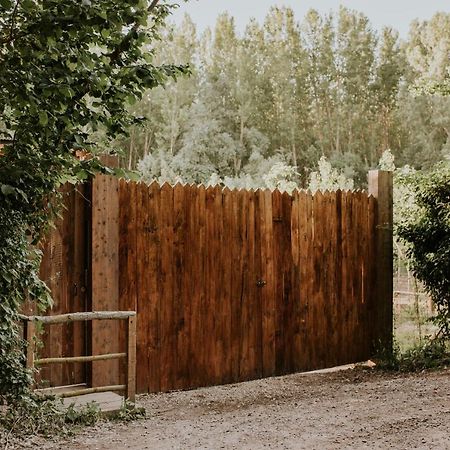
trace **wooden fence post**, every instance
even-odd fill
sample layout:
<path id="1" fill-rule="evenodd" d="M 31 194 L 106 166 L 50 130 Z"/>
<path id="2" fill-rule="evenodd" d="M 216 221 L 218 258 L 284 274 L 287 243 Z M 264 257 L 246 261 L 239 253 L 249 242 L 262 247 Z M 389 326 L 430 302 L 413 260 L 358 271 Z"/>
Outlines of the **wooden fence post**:
<path id="1" fill-rule="evenodd" d="M 35 341 L 35 325 L 34 321 L 24 321 L 25 333 L 25 337 L 27 342 L 26 355 L 26 368 L 30 370 L 34 369 L 34 363 Z"/>
<path id="2" fill-rule="evenodd" d="M 127 324 L 127 329 L 128 335 L 127 342 L 128 346 L 127 351 L 127 385 L 126 398 L 133 402 L 135 401 L 136 385 L 136 316 L 129 316 Z"/>
<path id="3" fill-rule="evenodd" d="M 118 180 L 115 176 L 98 175 L 92 181 L 92 224 L 91 237 L 92 241 L 91 254 L 92 311 L 112 311 L 119 310 L 119 204 Z M 92 323 L 92 354 L 115 353 L 119 352 L 119 323 L 101 321 Z M 119 361 L 97 361 L 92 363 L 91 382 L 93 387 L 116 384 L 119 379 Z"/>
<path id="4" fill-rule="evenodd" d="M 393 343 L 393 176 L 392 172 L 377 170 L 373 170 L 369 172 L 369 194 L 374 196 L 377 201 L 377 215 L 375 236 L 376 244 L 376 261 L 374 261 L 376 274 L 373 309 L 374 316 L 372 334 L 372 344 L 375 350 L 383 350 L 391 352 Z"/>

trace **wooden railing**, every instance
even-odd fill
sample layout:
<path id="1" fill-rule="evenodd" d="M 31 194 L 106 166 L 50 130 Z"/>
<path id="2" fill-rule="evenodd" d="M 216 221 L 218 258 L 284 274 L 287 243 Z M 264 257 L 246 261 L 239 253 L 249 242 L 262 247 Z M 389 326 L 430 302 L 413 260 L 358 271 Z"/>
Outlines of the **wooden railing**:
<path id="1" fill-rule="evenodd" d="M 64 397 L 69 397 L 85 394 L 112 391 L 124 391 L 127 399 L 134 402 L 136 389 L 136 312 L 132 311 L 105 311 L 103 312 L 83 312 L 49 316 L 43 316 L 31 315 L 33 316 L 20 315 L 20 319 L 24 321 L 24 336 L 27 342 L 26 367 L 32 369 L 37 365 L 53 364 L 57 363 L 90 362 L 96 361 L 127 358 L 127 383 L 124 385 L 113 385 L 88 388 L 62 392 L 59 396 Z M 49 325 L 55 324 L 68 323 L 78 321 L 91 321 L 94 320 L 127 320 L 127 353 L 111 353 L 98 355 L 65 357 L 52 357 L 39 359 L 35 359 L 35 344 L 36 322 Z"/>

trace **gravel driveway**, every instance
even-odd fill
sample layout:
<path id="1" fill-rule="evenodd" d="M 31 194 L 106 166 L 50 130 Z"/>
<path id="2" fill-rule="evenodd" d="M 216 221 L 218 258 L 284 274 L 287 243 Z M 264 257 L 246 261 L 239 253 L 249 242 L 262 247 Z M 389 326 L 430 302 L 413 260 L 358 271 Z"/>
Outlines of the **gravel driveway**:
<path id="1" fill-rule="evenodd" d="M 450 369 L 429 373 L 400 375 L 359 368 L 334 373 L 305 375 L 300 374 L 185 392 L 141 396 L 138 403 L 147 409 L 147 419 L 127 424 L 102 423 L 65 442 L 39 442 L 39 448 L 74 450 L 89 449 L 269 449 L 339 449 L 343 448 L 370 449 L 392 448 L 399 449 L 450 449 Z"/>

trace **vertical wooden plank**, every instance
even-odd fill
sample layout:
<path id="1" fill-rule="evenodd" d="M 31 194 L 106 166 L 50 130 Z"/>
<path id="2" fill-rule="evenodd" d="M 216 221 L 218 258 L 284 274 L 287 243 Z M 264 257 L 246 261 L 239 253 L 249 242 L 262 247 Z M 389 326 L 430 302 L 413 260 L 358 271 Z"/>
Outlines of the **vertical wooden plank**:
<path id="1" fill-rule="evenodd" d="M 370 355 L 366 352 L 367 344 L 366 339 L 368 331 L 366 327 L 366 306 L 367 300 L 366 281 L 366 257 L 368 245 L 367 238 L 367 194 L 361 191 L 359 194 L 359 236 L 358 243 L 359 265 L 358 271 L 360 279 L 358 288 L 359 292 L 359 314 L 358 314 L 360 342 L 358 352 L 358 360 L 361 361 L 369 359 Z"/>
<path id="2" fill-rule="evenodd" d="M 136 204 L 137 200 L 136 191 L 137 184 L 121 180 L 119 182 L 119 263 L 120 267 L 119 276 L 119 306 L 120 310 L 131 311 L 136 311 L 137 307 L 137 270 L 136 261 L 137 253 Z"/>
<path id="3" fill-rule="evenodd" d="M 51 231 L 49 244 L 50 246 L 50 287 L 53 294 L 54 302 L 51 314 L 57 314 L 64 311 L 66 292 L 65 278 L 64 274 L 67 269 L 65 264 L 64 257 L 65 253 L 64 248 L 65 237 L 64 222 L 64 218 L 65 210 L 62 211 L 63 216 L 56 221 L 55 225 L 55 229 Z M 58 324 L 51 326 L 45 326 L 46 339 L 43 354 L 47 353 L 52 356 L 61 357 L 63 350 L 63 324 Z M 50 382 L 50 386 L 59 386 L 63 385 L 62 368 L 62 364 L 53 364 L 44 375 L 44 370 L 41 374 Z M 65 207 L 64 203 L 67 202 L 67 186 L 63 186 L 61 194 L 63 198 L 63 207 Z M 48 373 L 48 380 L 46 376 Z"/>
<path id="4" fill-rule="evenodd" d="M 138 271 L 140 284 L 138 302 L 138 329 L 143 328 L 145 335 L 142 339 L 138 339 L 138 349 L 142 344 L 142 352 L 146 352 L 147 356 L 145 369 L 148 374 L 147 383 L 149 392 L 159 392 L 161 388 L 161 307 L 162 287 L 160 275 L 161 267 L 161 258 L 162 236 L 164 232 L 161 209 L 161 187 L 154 181 L 147 189 L 147 209 L 144 232 L 145 240 L 142 245 L 146 260 L 138 259 L 138 264 L 144 264 Z M 139 365 L 142 363 L 138 356 Z"/>
<path id="5" fill-rule="evenodd" d="M 341 271 L 342 280 L 341 284 L 342 288 L 340 325 L 341 329 L 343 346 L 342 363 L 352 362 L 351 345 L 351 322 L 350 309 L 352 301 L 351 290 L 351 284 L 349 280 L 351 276 L 351 256 L 349 250 L 351 243 L 352 236 L 351 229 L 351 192 L 343 192 L 342 197 L 342 214 L 341 218 L 342 228 L 342 237 L 341 241 L 342 257 Z"/>
<path id="6" fill-rule="evenodd" d="M 343 235 L 342 216 L 343 212 L 342 207 L 342 200 L 343 194 L 341 190 L 336 191 L 335 216 L 335 233 L 336 237 L 334 269 L 335 285 L 335 305 L 334 309 L 335 319 L 335 335 L 336 357 L 337 359 L 336 364 L 340 365 L 345 363 L 343 332 L 343 305 L 342 282 L 343 272 L 342 268 L 343 264 L 343 258 L 342 243 Z"/>
<path id="7" fill-rule="evenodd" d="M 262 312 L 263 292 L 266 288 L 266 282 L 263 276 L 263 251 L 262 247 L 263 231 L 262 215 L 264 211 L 264 200 L 262 192 L 259 188 L 253 195 L 254 201 L 254 215 L 252 218 L 254 224 L 253 241 L 254 263 L 254 276 L 252 280 L 255 296 L 254 302 L 255 308 L 254 319 L 255 335 L 254 339 L 255 353 L 254 359 L 255 363 L 254 372 L 254 377 L 259 378 L 263 377 L 263 357 Z"/>
<path id="8" fill-rule="evenodd" d="M 63 268 L 61 276 L 62 278 L 63 289 L 60 306 L 60 310 L 70 311 L 73 306 L 74 300 L 74 270 L 64 270 L 66 266 L 75 269 L 74 264 L 74 230 L 75 216 L 74 187 L 71 188 L 67 187 L 65 191 L 65 203 L 67 208 L 64 214 L 66 220 L 62 220 L 63 246 L 62 250 L 63 258 Z M 74 323 L 69 324 L 62 324 L 59 328 L 60 334 L 61 356 L 65 357 L 73 355 L 73 339 Z M 61 364 L 60 384 L 71 384 L 71 372 L 74 364 Z"/>
<path id="9" fill-rule="evenodd" d="M 136 282 L 136 238 L 134 200 L 131 195 L 131 191 L 136 185 L 128 183 L 124 180 L 119 180 L 119 265 L 120 269 L 119 274 L 119 310 L 126 310 L 136 311 L 137 307 Z M 121 320 L 119 338 L 120 344 L 119 351 L 126 351 L 126 347 L 124 344 L 127 340 L 127 325 Z M 119 361 L 120 383 L 126 383 L 126 361 Z"/>
<path id="10" fill-rule="evenodd" d="M 307 272 L 307 267 L 305 255 L 306 251 L 307 235 L 307 223 L 306 210 L 307 206 L 306 203 L 307 195 L 305 191 L 299 191 L 296 200 L 298 204 L 297 209 L 297 222 L 298 230 L 297 234 L 298 258 L 298 273 L 299 277 L 298 286 L 298 293 L 299 311 L 298 324 L 299 328 L 296 346 L 296 352 L 298 360 L 297 370 L 301 371 L 306 369 L 308 365 L 308 345 L 307 322 L 308 298 L 306 290 Z"/>
<path id="11" fill-rule="evenodd" d="M 372 338 L 373 345 L 387 350 L 392 352 L 393 326 L 393 210 L 393 177 L 392 172 L 375 170 L 369 172 L 369 192 L 377 201 L 376 252 L 376 261 L 377 271 L 376 275 L 377 301 L 377 307 L 375 313 L 375 332 Z"/>
<path id="12" fill-rule="evenodd" d="M 161 244 L 160 288 L 162 293 L 160 300 L 161 340 L 161 390 L 164 392 L 172 389 L 174 382 L 174 368 L 176 365 L 177 352 L 176 343 L 176 327 L 174 314 L 173 279 L 172 275 L 173 253 L 174 230 L 173 225 L 173 189 L 169 184 L 165 183 L 161 188 L 161 206 L 160 213 L 162 225 Z"/>
<path id="13" fill-rule="evenodd" d="M 214 236 L 215 217 L 214 204 L 216 193 L 214 187 L 207 187 L 205 195 L 205 245 L 204 249 L 205 265 L 205 292 L 204 305 L 203 328 L 203 341 L 205 361 L 203 385 L 212 385 L 211 381 L 214 377 L 214 365 L 216 342 L 216 331 L 214 326 L 215 312 L 215 293 L 214 278 L 216 265 L 217 263 L 214 258 L 215 237 Z"/>
<path id="14" fill-rule="evenodd" d="M 239 313 L 239 326 L 237 331 L 239 338 L 239 380 L 242 381 L 249 379 L 249 361 L 250 339 L 251 335 L 249 327 L 249 284 L 249 248 L 247 236 L 248 230 L 248 223 L 249 195 L 248 191 L 242 190 L 239 191 L 240 201 L 239 234 L 239 243 L 241 251 L 240 256 L 240 276 L 241 284 L 238 309 Z"/>
<path id="15" fill-rule="evenodd" d="M 362 326 L 364 330 L 363 339 L 362 359 L 367 361 L 371 356 L 370 329 L 369 311 L 371 304 L 370 298 L 372 285 L 371 282 L 370 262 L 371 247 L 372 243 L 371 238 L 370 211 L 370 200 L 366 192 L 363 193 L 363 205 L 362 209 L 363 219 L 362 246 L 362 265 L 363 287 L 363 307 Z"/>
<path id="16" fill-rule="evenodd" d="M 357 218 L 357 198 L 355 192 L 351 192 L 348 197 L 349 201 L 347 212 L 348 228 L 349 238 L 347 243 L 348 249 L 347 249 L 349 257 L 348 262 L 348 277 L 347 281 L 348 291 L 348 322 L 347 326 L 348 332 L 347 339 L 349 350 L 349 362 L 353 362 L 356 360 L 357 336 L 357 318 L 357 288 L 356 290 L 358 273 L 357 262 L 358 251 L 357 247 L 358 231 L 356 222 Z"/>
<path id="17" fill-rule="evenodd" d="M 26 368 L 30 370 L 34 370 L 35 348 L 35 323 L 32 321 L 26 321 L 24 325 L 25 327 L 25 338 L 27 342 L 26 355 Z"/>
<path id="18" fill-rule="evenodd" d="M 244 206 L 242 201 L 243 195 L 242 191 L 233 190 L 231 194 L 232 212 L 232 237 L 233 243 L 231 248 L 232 256 L 234 263 L 231 268 L 232 274 L 232 279 L 231 284 L 232 288 L 231 305 L 231 333 L 232 337 L 231 348 L 231 353 L 232 357 L 231 366 L 232 380 L 237 382 L 240 378 L 241 342 L 241 330 L 240 326 L 241 316 L 241 306 L 243 295 L 243 272 L 244 268 L 243 263 L 241 229 L 241 218 Z"/>
<path id="19" fill-rule="evenodd" d="M 337 330 L 339 326 L 337 315 L 337 287 L 339 284 L 336 275 L 335 267 L 339 265 L 337 258 L 337 244 L 338 240 L 337 231 L 337 192 L 328 192 L 326 197 L 327 201 L 326 209 L 327 213 L 325 220 L 327 224 L 328 247 L 327 254 L 328 260 L 327 283 L 327 309 L 329 317 L 327 324 L 328 343 L 327 348 L 327 366 L 334 366 L 338 364 L 338 335 Z"/>
<path id="20" fill-rule="evenodd" d="M 299 334 L 300 327 L 299 326 L 300 311 L 299 292 L 298 288 L 299 274 L 298 259 L 299 261 L 299 249 L 298 244 L 299 236 L 298 219 L 299 221 L 298 206 L 298 192 L 294 191 L 290 197 L 290 215 L 288 249 L 289 264 L 288 264 L 290 284 L 289 295 L 290 298 L 289 305 L 290 322 L 289 327 L 289 337 L 287 343 L 289 366 L 288 365 L 289 372 L 297 372 L 298 357 L 300 345 Z"/>
<path id="21" fill-rule="evenodd" d="M 200 261 L 198 249 L 199 247 L 199 201 L 198 188 L 194 186 L 189 186 L 189 205 L 187 242 L 189 243 L 186 247 L 186 275 L 185 279 L 186 293 L 186 308 L 188 309 L 189 331 L 189 369 L 187 382 L 189 387 L 194 387 L 198 386 L 199 380 L 198 346 L 200 330 L 199 329 L 200 300 L 198 282 L 200 274 Z"/>
<path id="22" fill-rule="evenodd" d="M 282 330 L 280 328 L 280 345 L 282 346 L 283 360 L 281 369 L 283 373 L 291 373 L 293 370 L 293 355 L 294 325 L 294 297 L 293 286 L 294 282 L 291 237 L 292 198 L 286 191 L 282 195 L 282 261 L 282 300 L 281 304 Z"/>
<path id="23" fill-rule="evenodd" d="M 192 366 L 192 350 L 193 330 L 192 326 L 193 322 L 192 316 L 195 310 L 192 306 L 195 302 L 195 278 L 194 280 L 195 273 L 190 272 L 196 269 L 195 265 L 197 258 L 195 250 L 197 238 L 195 226 L 196 214 L 195 204 L 196 198 L 194 187 L 187 185 L 184 188 L 184 222 L 183 267 L 182 290 L 181 294 L 182 312 L 184 321 L 183 326 L 184 331 L 180 338 L 178 345 L 178 353 L 181 360 L 180 369 L 182 366 L 181 381 L 183 389 L 187 389 L 192 387 L 192 372 L 196 370 Z"/>
<path id="24" fill-rule="evenodd" d="M 190 353 L 191 357 L 190 376 L 192 387 L 197 387 L 203 385 L 205 378 L 205 360 L 204 337 L 203 328 L 204 324 L 205 304 L 205 231 L 206 221 L 205 217 L 206 209 L 206 195 L 204 186 L 193 188 L 195 202 L 190 220 L 192 227 L 190 236 L 194 237 L 192 241 L 192 254 L 194 259 L 191 264 L 190 273 L 192 280 L 191 319 L 191 332 Z"/>
<path id="25" fill-rule="evenodd" d="M 175 361 L 176 364 L 173 385 L 173 389 L 182 389 L 186 384 L 189 362 L 189 354 L 188 329 L 189 317 L 187 316 L 184 302 L 188 300 L 184 294 L 183 290 L 185 285 L 184 280 L 186 276 L 185 261 L 186 212 L 186 190 L 179 182 L 173 189 L 173 207 L 174 221 L 173 226 L 174 230 L 173 253 L 172 275 L 173 285 L 173 301 L 175 329 L 176 335 L 176 351 L 177 357 Z"/>
<path id="26" fill-rule="evenodd" d="M 207 314 L 207 274 L 208 266 L 207 251 L 208 245 L 207 222 L 206 190 L 204 186 L 200 186 L 199 189 L 199 241 L 199 279 L 198 290 L 199 302 L 198 300 L 199 311 L 197 325 L 199 333 L 197 343 L 198 358 L 199 364 L 198 368 L 199 372 L 199 386 L 207 385 L 208 363 L 208 358 L 207 349 L 205 345 L 205 335 L 207 340 L 210 337 L 205 334 L 208 319 Z"/>
<path id="27" fill-rule="evenodd" d="M 355 233 L 355 241 L 353 245 L 355 249 L 355 266 L 353 275 L 355 290 L 355 323 L 356 327 L 355 332 L 355 350 L 354 361 L 360 361 L 362 357 L 362 350 L 364 337 L 363 320 L 363 306 L 362 283 L 363 279 L 362 275 L 362 258 L 363 252 L 361 234 L 363 232 L 362 219 L 362 201 L 361 192 L 359 191 L 355 193 L 355 204 L 353 221 Z"/>
<path id="28" fill-rule="evenodd" d="M 266 283 L 262 290 L 262 342 L 263 376 L 273 376 L 276 372 L 276 368 L 275 364 L 276 360 L 275 335 L 276 323 L 276 281 L 275 277 L 273 215 L 272 204 L 272 194 L 269 190 L 261 191 L 261 248 L 262 268 L 264 276 L 262 281 Z"/>
<path id="29" fill-rule="evenodd" d="M 321 344 L 322 340 L 323 329 L 322 318 L 323 320 L 322 301 L 322 285 L 321 274 L 322 276 L 321 265 L 323 256 L 322 241 L 322 202 L 323 194 L 320 192 L 316 192 L 313 197 L 312 202 L 312 222 L 312 244 L 313 272 L 311 291 L 312 308 L 311 311 L 311 340 L 312 344 L 311 361 L 313 369 L 321 367 L 322 353 L 323 348 Z"/>
<path id="30" fill-rule="evenodd" d="M 151 364 L 149 357 L 151 350 L 150 336 L 151 334 L 150 327 L 153 323 L 150 307 L 154 306 L 150 283 L 154 268 L 150 263 L 152 239 L 155 229 L 150 222 L 149 213 L 149 188 L 143 183 L 132 183 L 130 187 L 130 197 L 128 201 L 134 205 L 134 214 L 129 216 L 129 222 L 125 228 L 131 232 L 127 237 L 132 240 L 130 247 L 135 246 L 135 252 L 129 255 L 129 266 L 131 282 L 134 278 L 133 271 L 136 275 L 136 303 L 134 308 L 137 313 L 137 352 L 139 363 L 136 376 L 138 392 L 148 392 L 150 387 L 150 370 Z M 135 238 L 133 239 L 133 228 L 135 232 Z M 159 390 L 159 383 L 156 388 Z"/>
<path id="31" fill-rule="evenodd" d="M 301 203 L 299 222 L 300 232 L 300 247 L 299 251 L 300 261 L 300 287 L 299 289 L 302 300 L 303 309 L 301 322 L 302 328 L 303 351 L 302 353 L 303 359 L 302 370 L 308 370 L 313 368 L 314 325 L 313 318 L 313 309 L 312 288 L 314 280 L 313 237 L 313 227 L 314 223 L 313 212 L 313 197 L 309 191 L 300 193 Z"/>
<path id="32" fill-rule="evenodd" d="M 258 332 L 259 328 L 259 295 L 257 283 L 256 255 L 255 238 L 255 214 L 256 210 L 255 199 L 255 192 L 251 190 L 246 193 L 248 205 L 245 216 L 246 227 L 247 257 L 248 264 L 246 273 L 244 275 L 247 289 L 244 303 L 246 311 L 247 323 L 242 322 L 242 331 L 247 334 L 247 344 L 244 348 L 246 355 L 245 379 L 255 379 L 258 375 L 259 360 L 258 362 L 260 341 Z"/>
<path id="33" fill-rule="evenodd" d="M 234 381 L 232 375 L 232 282 L 232 275 L 233 267 L 236 263 L 233 259 L 233 249 L 234 245 L 233 236 L 233 201 L 232 192 L 226 187 L 223 192 L 223 232 L 221 240 L 222 260 L 221 270 L 223 271 L 223 286 L 221 286 L 221 294 L 220 301 L 222 305 L 223 337 L 223 352 L 222 375 L 222 383 L 226 384 Z"/>
<path id="34" fill-rule="evenodd" d="M 320 294 L 318 299 L 319 303 L 319 310 L 323 313 L 318 315 L 320 326 L 317 327 L 320 331 L 319 341 L 318 343 L 320 354 L 319 368 L 327 367 L 328 363 L 331 327 L 330 318 L 330 300 L 329 283 L 330 261 L 330 245 L 329 226 L 330 220 L 328 208 L 329 192 L 325 190 L 320 197 L 320 212 L 317 217 L 317 224 L 320 231 L 320 251 L 316 256 L 322 255 L 321 260 L 317 260 L 316 271 L 319 272 L 318 276 L 320 288 Z"/>
<path id="35" fill-rule="evenodd" d="M 87 204 L 89 195 L 88 193 L 89 189 L 87 183 L 77 185 L 75 191 L 74 249 L 73 256 L 74 277 L 72 287 L 73 305 L 70 309 L 75 312 L 87 311 L 88 305 L 88 282 L 87 278 L 88 272 L 88 251 L 89 245 L 87 232 L 88 210 Z M 74 323 L 73 333 L 70 337 L 73 343 L 72 352 L 70 356 L 82 356 L 86 354 L 87 345 L 86 344 L 86 324 L 82 322 Z M 87 376 L 85 364 L 79 363 L 74 365 L 72 374 L 71 384 L 76 384 L 86 382 Z"/>
<path id="36" fill-rule="evenodd" d="M 126 382 L 127 390 L 126 395 L 127 399 L 133 402 L 135 401 L 136 387 L 136 316 L 130 316 L 127 321 L 127 384 Z"/>
<path id="37" fill-rule="evenodd" d="M 94 311 L 100 311 L 117 310 L 119 305 L 119 209 L 118 180 L 114 177 L 99 175 L 92 182 L 92 260 L 91 264 L 92 270 L 92 307 Z M 118 338 L 119 334 L 119 328 L 117 322 L 101 321 L 93 321 L 92 326 L 92 354 L 115 352 L 119 346 Z M 97 361 L 92 364 L 92 383 L 93 387 L 118 383 L 119 377 L 119 366 L 118 361 Z"/>
<path id="38" fill-rule="evenodd" d="M 282 195 L 278 190 L 272 191 L 273 236 L 273 240 L 275 288 L 274 296 L 275 306 L 275 374 L 283 374 L 284 358 L 284 348 L 283 344 L 284 338 L 284 326 L 283 322 L 284 318 L 283 309 L 284 292 L 283 277 L 284 260 L 283 259 L 284 252 L 283 243 L 283 224 Z"/>
<path id="39" fill-rule="evenodd" d="M 376 252 L 377 248 L 376 244 L 377 208 L 377 200 L 371 195 L 369 195 L 368 200 L 369 205 L 368 206 L 368 247 L 369 253 L 367 262 L 368 266 L 368 294 L 367 317 L 367 337 L 368 353 L 372 355 L 374 348 L 372 340 L 374 335 L 374 331 L 375 317 L 377 305 L 377 298 L 376 273 L 377 267 Z"/>
<path id="40" fill-rule="evenodd" d="M 214 326 L 216 337 L 215 355 L 214 364 L 214 383 L 219 384 L 223 383 L 228 371 L 226 364 L 226 357 L 227 333 L 228 325 L 227 321 L 229 317 L 227 305 L 227 300 L 224 295 L 227 291 L 226 274 L 229 269 L 225 264 L 225 260 L 227 257 L 228 249 L 226 239 L 226 233 L 224 227 L 224 223 L 226 220 L 225 201 L 225 197 L 221 187 L 217 186 L 215 189 L 214 214 L 214 249 L 213 253 L 216 263 L 214 273 L 214 296 L 215 300 L 214 309 Z"/>

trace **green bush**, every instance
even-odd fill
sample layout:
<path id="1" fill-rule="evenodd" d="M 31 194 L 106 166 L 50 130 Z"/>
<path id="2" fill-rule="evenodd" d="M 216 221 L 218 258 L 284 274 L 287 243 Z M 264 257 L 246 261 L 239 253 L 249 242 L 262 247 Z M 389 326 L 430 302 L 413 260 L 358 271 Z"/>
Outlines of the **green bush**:
<path id="1" fill-rule="evenodd" d="M 62 401 L 50 398 L 41 398 L 33 396 L 22 400 L 8 407 L 6 411 L 0 418 L 0 427 L 3 427 L 7 432 L 19 437 L 27 437 L 39 435 L 46 437 L 60 435 L 69 435 L 76 431 L 77 427 L 84 426 L 93 426 L 100 418 L 100 411 L 98 405 L 91 403 L 81 408 L 75 408 L 72 404 L 68 408 L 63 406 Z"/>
<path id="2" fill-rule="evenodd" d="M 17 324 L 19 309 L 25 300 L 35 301 L 43 310 L 51 305 L 49 292 L 38 276 L 40 256 L 35 247 L 45 232 L 57 209 L 57 190 L 64 183 L 82 181 L 98 171 L 111 172 L 100 164 L 96 155 L 100 140 L 106 149 L 114 139 L 127 134 L 130 126 L 142 122 L 130 112 L 129 105 L 140 99 L 147 90 L 188 71 L 187 67 L 172 65 L 153 65 L 153 41 L 160 39 L 158 31 L 171 7 L 163 0 L 29 0 L 23 1 L 1 0 L 0 5 L 0 154 L 0 403 L 21 400 L 28 395 L 30 375 L 24 368 L 23 345 Z M 86 150 L 93 157 L 79 158 Z"/>
<path id="3" fill-rule="evenodd" d="M 423 285 L 425 289 L 430 295 L 436 307 L 437 312 L 433 320 L 439 329 L 438 336 L 450 340 L 450 201 L 450 167 L 447 163 L 430 172 L 424 173 L 418 173 L 411 178 L 411 185 L 414 191 L 417 207 L 411 217 L 405 217 L 398 227 L 397 232 L 400 238 L 406 243 L 408 256 L 412 263 L 412 268 L 415 276 Z"/>
<path id="4" fill-rule="evenodd" d="M 450 366 L 450 353 L 448 343 L 442 339 L 436 339 L 432 340 L 428 339 L 404 352 L 400 352 L 399 347 L 395 347 L 393 352 L 388 355 L 380 355 L 377 364 L 378 368 L 384 370 L 393 370 L 403 372 L 416 372 L 425 370 L 442 368 Z"/>

